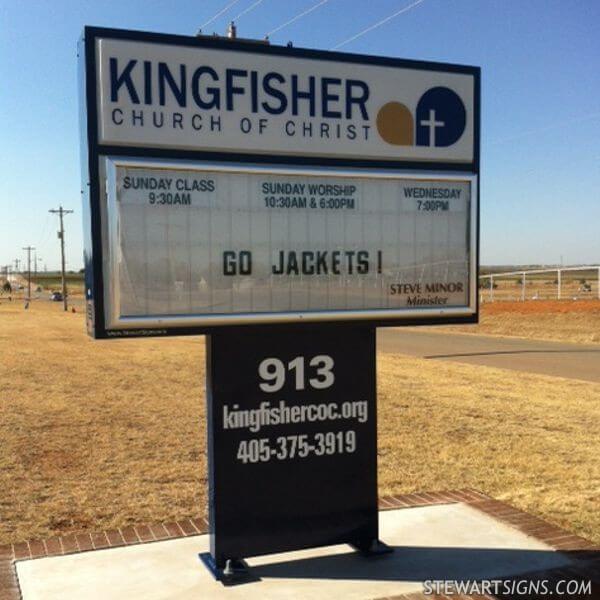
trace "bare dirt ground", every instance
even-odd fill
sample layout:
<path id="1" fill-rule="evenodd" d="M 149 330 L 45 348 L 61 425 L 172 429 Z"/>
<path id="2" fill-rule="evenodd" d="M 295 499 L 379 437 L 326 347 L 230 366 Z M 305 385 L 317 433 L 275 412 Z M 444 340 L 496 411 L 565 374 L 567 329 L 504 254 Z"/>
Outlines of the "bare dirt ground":
<path id="1" fill-rule="evenodd" d="M 424 330 L 519 337 L 544 340 L 584 343 L 600 343 L 600 300 L 533 300 L 527 301 L 483 303 L 480 309 L 480 321 L 479 325 L 425 327 Z"/>
<path id="2" fill-rule="evenodd" d="M 85 335 L 83 313 L 63 313 L 61 303 L 33 302 L 26 312 L 21 303 L 1 301 L 0 310 L 0 543 L 73 531 L 98 530 L 129 524 L 172 520 L 205 512 L 207 488 L 205 442 L 204 341 L 198 337 L 159 339 L 93 341 Z M 412 357 L 381 354 L 378 363 L 379 425 L 379 493 L 435 490 L 473 486 L 600 543 L 600 385 L 537 375 L 521 374 L 486 367 L 429 361 Z"/>

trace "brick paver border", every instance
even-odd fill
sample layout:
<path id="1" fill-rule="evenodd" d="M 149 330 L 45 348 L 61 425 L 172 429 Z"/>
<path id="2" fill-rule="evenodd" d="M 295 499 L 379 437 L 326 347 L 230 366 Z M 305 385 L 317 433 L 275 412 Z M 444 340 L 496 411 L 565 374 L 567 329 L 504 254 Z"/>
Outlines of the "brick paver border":
<path id="1" fill-rule="evenodd" d="M 584 538 L 580 537 L 474 489 L 468 488 L 454 491 L 430 492 L 383 496 L 379 501 L 379 510 L 386 510 L 457 503 L 468 504 L 481 511 L 548 545 L 557 551 L 568 554 L 574 562 L 570 566 L 548 571 L 519 575 L 520 578 L 540 579 L 568 579 L 589 580 L 593 582 L 593 598 L 600 598 L 600 548 Z M 42 540 L 33 540 L 0 546 L 0 600 L 22 600 L 15 567 L 17 561 L 125 546 L 204 534 L 208 533 L 208 521 L 204 518 L 190 518 L 182 520 L 156 524 L 131 526 L 94 533 L 69 534 Z M 426 596 L 420 592 L 389 597 L 381 600 L 468 600 L 476 596 Z M 484 595 L 476 598 L 498 600 L 494 596 Z"/>

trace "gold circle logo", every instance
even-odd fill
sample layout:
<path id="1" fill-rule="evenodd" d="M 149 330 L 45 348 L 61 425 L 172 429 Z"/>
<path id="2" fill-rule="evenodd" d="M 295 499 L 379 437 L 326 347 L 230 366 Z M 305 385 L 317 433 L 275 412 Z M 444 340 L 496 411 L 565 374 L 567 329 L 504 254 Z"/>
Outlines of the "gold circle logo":
<path id="1" fill-rule="evenodd" d="M 392 145 L 411 146 L 414 144 L 414 123 L 412 115 L 408 108 L 404 104 L 397 102 L 389 102 L 381 107 L 377 115 L 376 123 L 379 134 L 383 140 Z"/>

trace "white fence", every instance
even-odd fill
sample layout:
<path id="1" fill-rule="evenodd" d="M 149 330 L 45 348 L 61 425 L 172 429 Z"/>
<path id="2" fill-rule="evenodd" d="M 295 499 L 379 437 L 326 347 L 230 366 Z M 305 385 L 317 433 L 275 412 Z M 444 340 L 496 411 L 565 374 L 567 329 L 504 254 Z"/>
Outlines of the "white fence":
<path id="1" fill-rule="evenodd" d="M 600 299 L 600 265 L 589 265 L 570 267 L 553 267 L 538 269 L 491 273 L 479 276 L 480 302 L 492 302 L 496 300 L 506 300 L 510 301 L 519 300 L 572 299 L 576 300 L 591 299 Z"/>

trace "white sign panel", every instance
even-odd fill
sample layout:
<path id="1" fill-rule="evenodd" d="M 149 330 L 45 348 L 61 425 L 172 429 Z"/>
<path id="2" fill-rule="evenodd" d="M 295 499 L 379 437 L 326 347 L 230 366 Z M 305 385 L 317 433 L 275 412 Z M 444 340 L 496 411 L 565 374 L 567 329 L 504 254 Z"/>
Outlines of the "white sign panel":
<path id="1" fill-rule="evenodd" d="M 108 159 L 105 243 L 106 319 L 108 327 L 119 329 L 164 326 L 189 326 L 258 321 L 265 322 L 351 318 L 398 318 L 415 316 L 472 314 L 475 310 L 474 269 L 477 182 L 475 176 L 413 176 L 363 170 L 312 169 L 155 162 Z"/>
<path id="2" fill-rule="evenodd" d="M 385 65 L 320 59 L 267 53 L 102 38 L 98 38 L 95 46 L 99 144 L 240 153 L 330 157 L 351 159 L 469 164 L 475 162 L 475 73 L 466 69 L 403 68 L 393 64 Z"/>

